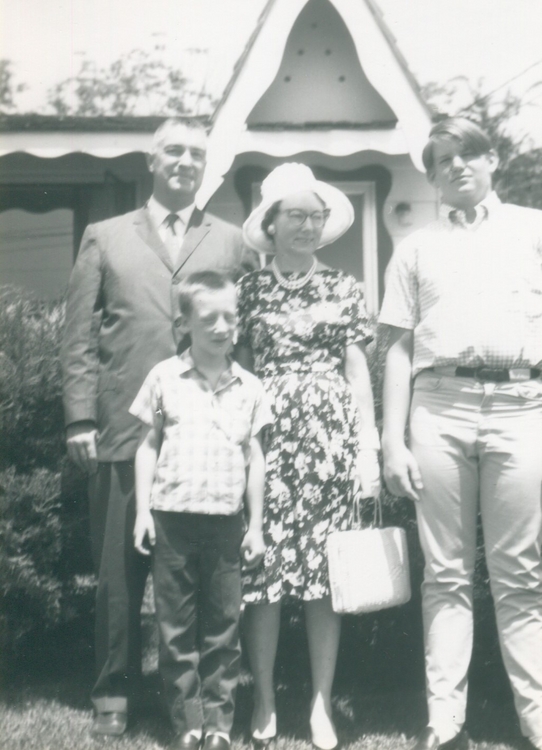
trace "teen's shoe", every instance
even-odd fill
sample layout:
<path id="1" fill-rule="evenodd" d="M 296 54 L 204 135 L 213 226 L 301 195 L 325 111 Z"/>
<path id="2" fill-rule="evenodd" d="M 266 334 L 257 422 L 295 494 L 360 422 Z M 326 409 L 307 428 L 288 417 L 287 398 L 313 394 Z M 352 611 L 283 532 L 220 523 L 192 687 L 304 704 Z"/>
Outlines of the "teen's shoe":
<path id="1" fill-rule="evenodd" d="M 449 741 L 440 744 L 438 736 L 431 727 L 427 727 L 419 736 L 412 750 L 468 750 L 469 742 L 467 732 L 462 728 L 459 733 Z"/>
<path id="2" fill-rule="evenodd" d="M 231 743 L 224 737 L 220 735 L 216 734 L 207 734 L 203 746 L 203 750 L 231 750 Z"/>
<path id="3" fill-rule="evenodd" d="M 90 733 L 95 736 L 120 736 L 125 732 L 127 725 L 127 716 L 126 712 L 113 711 L 109 712 L 98 712 L 94 718 Z"/>

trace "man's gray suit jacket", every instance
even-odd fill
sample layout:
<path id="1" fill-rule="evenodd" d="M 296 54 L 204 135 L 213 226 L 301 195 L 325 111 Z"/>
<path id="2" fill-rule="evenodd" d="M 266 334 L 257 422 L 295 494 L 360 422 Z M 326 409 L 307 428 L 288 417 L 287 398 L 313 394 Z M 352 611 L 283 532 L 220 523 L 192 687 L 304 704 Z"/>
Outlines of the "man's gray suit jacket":
<path id="1" fill-rule="evenodd" d="M 66 425 L 87 419 L 96 422 L 98 430 L 98 461 L 124 461 L 135 457 L 140 425 L 128 410 L 148 372 L 158 362 L 174 355 L 180 339 L 177 295 L 175 291 L 180 279 L 196 271 L 212 269 L 238 276 L 257 265 L 254 253 L 243 248 L 241 233 L 238 228 L 208 213 L 195 210 L 186 232 L 178 262 L 174 265 L 150 218 L 147 208 L 91 225 L 86 229 L 70 281 L 67 301 L 65 334 L 61 354 L 65 418 Z"/>

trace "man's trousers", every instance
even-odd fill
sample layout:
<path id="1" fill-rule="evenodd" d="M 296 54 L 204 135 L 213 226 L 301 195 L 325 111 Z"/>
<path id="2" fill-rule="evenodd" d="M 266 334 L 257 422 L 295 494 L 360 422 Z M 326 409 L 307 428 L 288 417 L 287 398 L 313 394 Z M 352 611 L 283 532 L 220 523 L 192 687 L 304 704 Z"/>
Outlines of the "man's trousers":
<path id="1" fill-rule="evenodd" d="M 134 461 L 99 463 L 97 474 L 90 476 L 89 487 L 91 542 L 95 571 L 98 578 L 95 621 L 95 652 L 97 679 L 91 697 L 95 708 L 98 712 L 127 711 L 128 701 L 136 692 L 141 674 L 141 606 L 150 564 L 148 559 L 136 552 L 133 537 L 135 518 L 135 496 Z"/>
<path id="2" fill-rule="evenodd" d="M 231 516 L 154 511 L 156 538 L 152 559 L 152 567 L 157 617 L 160 636 L 159 666 L 171 720 L 176 733 L 202 729 L 204 733 L 231 732 L 240 664 L 239 622 L 241 601 L 240 547 L 244 528 L 243 513 Z"/>
<path id="3" fill-rule="evenodd" d="M 419 534 L 425 557 L 425 569 L 422 597 L 424 623 L 429 722 L 442 739 L 452 736 L 465 721 L 467 693 L 467 673 L 471 656 L 473 625 L 472 606 L 477 516 L 480 511 L 489 573 L 503 660 L 511 683 L 523 733 L 528 736 L 542 735 L 542 576 L 541 553 L 542 513 L 542 382 L 535 380 L 512 383 L 480 383 L 473 379 L 439 375 L 425 370 L 415 380 L 410 419 L 410 445 L 421 471 L 424 486 L 417 507 Z"/>

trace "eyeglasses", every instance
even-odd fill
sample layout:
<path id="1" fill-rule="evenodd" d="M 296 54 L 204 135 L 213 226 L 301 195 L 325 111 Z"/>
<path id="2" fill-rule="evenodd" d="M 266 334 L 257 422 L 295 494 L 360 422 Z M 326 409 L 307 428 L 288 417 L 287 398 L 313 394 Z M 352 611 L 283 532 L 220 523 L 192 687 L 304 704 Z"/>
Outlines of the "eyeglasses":
<path id="1" fill-rule="evenodd" d="M 322 228 L 329 217 L 330 213 L 330 209 L 325 209 L 322 211 L 316 211 L 309 213 L 299 209 L 286 209 L 279 212 L 286 215 L 289 221 L 293 226 L 300 227 L 304 225 L 309 216 L 314 227 Z"/>

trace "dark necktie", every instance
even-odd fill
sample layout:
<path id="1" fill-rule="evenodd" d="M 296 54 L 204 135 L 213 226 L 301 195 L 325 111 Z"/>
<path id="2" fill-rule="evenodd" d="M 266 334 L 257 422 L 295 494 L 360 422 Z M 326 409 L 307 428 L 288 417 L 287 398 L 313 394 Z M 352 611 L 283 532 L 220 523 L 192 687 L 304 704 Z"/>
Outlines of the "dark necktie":
<path id="1" fill-rule="evenodd" d="M 165 244 L 169 252 L 173 265 L 175 265 L 178 258 L 181 244 L 180 238 L 176 235 L 175 226 L 180 219 L 178 215 L 174 213 L 169 213 L 165 220 L 166 227 L 164 244 Z"/>

